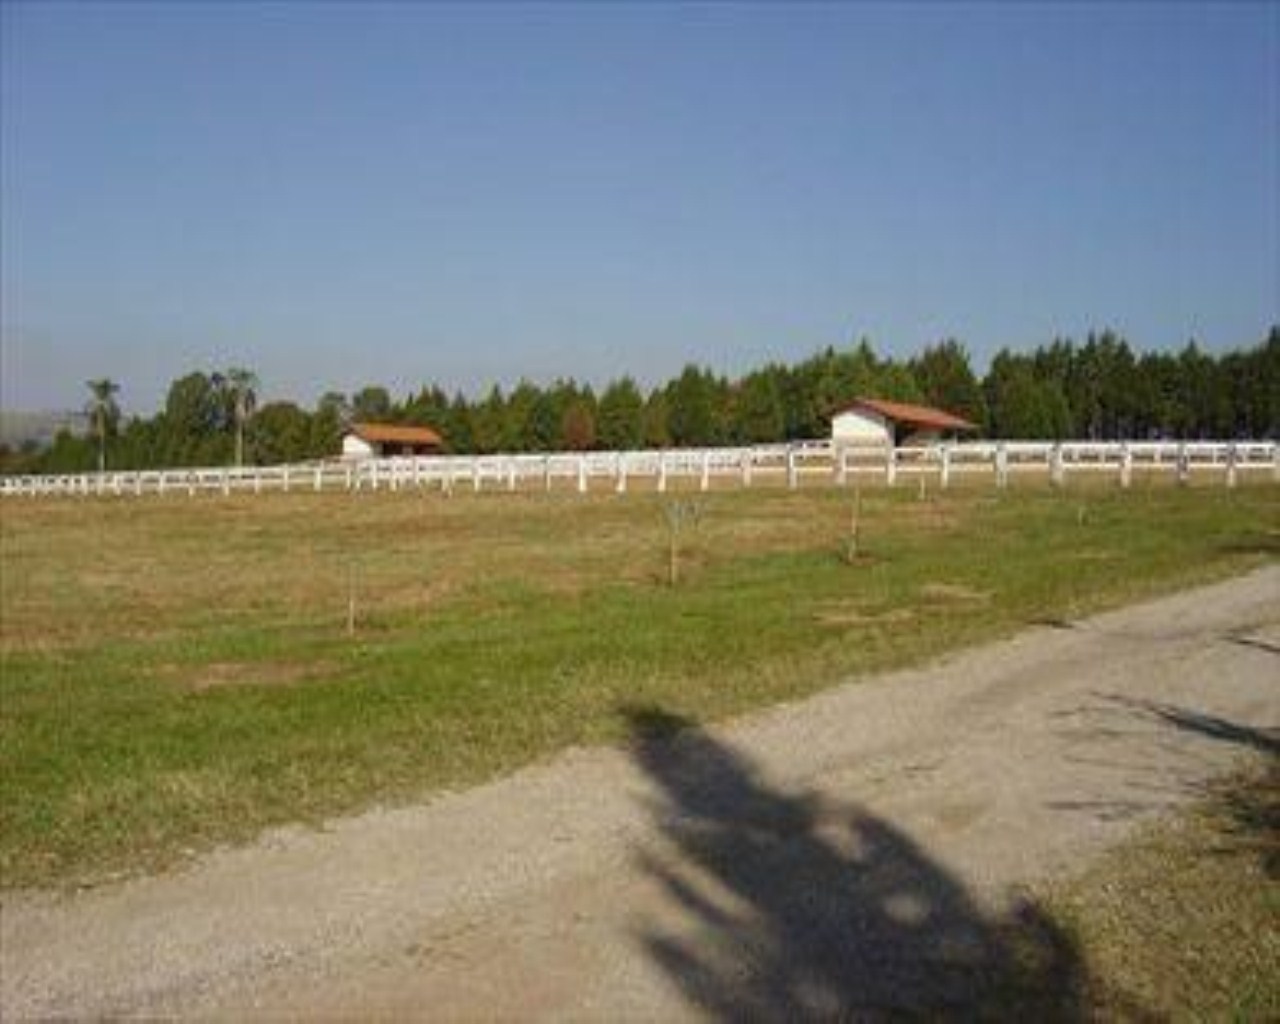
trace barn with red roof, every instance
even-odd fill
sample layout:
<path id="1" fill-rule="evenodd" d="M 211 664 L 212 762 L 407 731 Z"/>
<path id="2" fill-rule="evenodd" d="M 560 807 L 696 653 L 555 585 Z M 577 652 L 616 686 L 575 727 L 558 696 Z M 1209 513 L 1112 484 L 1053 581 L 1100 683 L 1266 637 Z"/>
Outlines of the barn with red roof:
<path id="1" fill-rule="evenodd" d="M 832 416 L 832 439 L 834 443 L 854 446 L 920 444 L 935 442 L 946 437 L 978 431 L 977 425 L 946 411 L 924 406 L 873 398 L 861 398 L 837 412 Z"/>

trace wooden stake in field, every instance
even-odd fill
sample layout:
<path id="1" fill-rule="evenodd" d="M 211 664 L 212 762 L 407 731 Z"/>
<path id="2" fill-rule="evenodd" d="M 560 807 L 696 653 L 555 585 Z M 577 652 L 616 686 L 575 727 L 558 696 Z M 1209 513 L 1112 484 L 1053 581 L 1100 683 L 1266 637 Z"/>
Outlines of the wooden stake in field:
<path id="1" fill-rule="evenodd" d="M 858 557 L 861 496 L 861 491 L 860 487 L 855 486 L 853 501 L 851 507 L 849 526 L 849 530 L 845 546 L 845 562 L 851 565 L 855 563 Z"/>
<path id="2" fill-rule="evenodd" d="M 673 501 L 667 503 L 664 509 L 665 516 L 668 527 L 668 584 L 673 587 L 679 583 L 679 559 L 680 551 L 679 542 L 682 529 L 687 522 L 695 526 L 701 514 L 701 507 L 697 501 Z"/>
<path id="3" fill-rule="evenodd" d="M 347 581 L 348 585 L 347 589 L 348 593 L 346 625 L 346 632 L 348 637 L 354 637 L 355 633 L 356 609 L 355 568 L 354 563 L 350 563 L 348 567 Z"/>

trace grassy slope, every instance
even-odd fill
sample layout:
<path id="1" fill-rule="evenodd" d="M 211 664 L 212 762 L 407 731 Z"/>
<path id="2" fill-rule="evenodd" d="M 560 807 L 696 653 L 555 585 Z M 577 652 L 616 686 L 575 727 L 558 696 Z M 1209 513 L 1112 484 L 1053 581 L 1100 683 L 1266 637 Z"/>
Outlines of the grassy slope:
<path id="1" fill-rule="evenodd" d="M 849 495 L 825 489 L 712 494 L 685 556 L 685 583 L 665 588 L 665 528 L 658 496 L 309 495 L 211 500 L 8 502 L 3 507 L 0 681 L 0 876 L 6 886 L 75 881 L 169 862 L 183 851 L 252 835 L 268 824 L 316 818 L 484 778 L 571 744 L 619 737 L 618 705 L 644 701 L 702 720 L 808 693 L 848 675 L 920 660 L 946 649 L 1013 631 L 1036 619 L 1073 614 L 1244 568 L 1275 556 L 1280 534 L 1280 488 L 1263 484 L 1235 491 L 1136 488 L 1132 493 L 962 490 L 920 502 L 913 493 L 868 492 L 863 505 L 863 561 L 849 567 L 837 555 L 850 513 Z M 352 586 L 360 615 L 354 639 L 342 628 Z"/>

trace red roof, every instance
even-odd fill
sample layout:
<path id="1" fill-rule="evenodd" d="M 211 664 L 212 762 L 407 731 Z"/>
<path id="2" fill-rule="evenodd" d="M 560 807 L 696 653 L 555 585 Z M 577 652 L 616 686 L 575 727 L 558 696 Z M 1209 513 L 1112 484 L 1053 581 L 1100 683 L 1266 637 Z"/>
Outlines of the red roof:
<path id="1" fill-rule="evenodd" d="M 939 430 L 957 430 L 970 431 L 978 429 L 976 425 L 944 411 L 924 406 L 871 398 L 859 398 L 852 404 L 837 411 L 836 416 L 841 413 L 865 409 L 879 414 L 890 421 L 912 427 Z"/>
<path id="2" fill-rule="evenodd" d="M 409 445 L 440 446 L 442 442 L 442 437 L 431 428 L 393 424 L 371 423 L 354 423 L 349 431 L 368 443 L 388 443 Z"/>

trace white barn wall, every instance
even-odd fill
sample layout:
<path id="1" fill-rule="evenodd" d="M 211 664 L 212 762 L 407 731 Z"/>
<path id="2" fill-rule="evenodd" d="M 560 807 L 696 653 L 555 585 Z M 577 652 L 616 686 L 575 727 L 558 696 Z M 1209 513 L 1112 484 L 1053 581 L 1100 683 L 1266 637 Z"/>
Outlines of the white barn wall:
<path id="1" fill-rule="evenodd" d="M 343 437 L 341 458 L 345 460 L 356 460 L 376 457 L 379 453 L 371 444 L 353 433 L 348 433 Z"/>
<path id="2" fill-rule="evenodd" d="M 886 445 L 892 442 L 892 427 L 882 415 L 870 410 L 854 409 L 839 413 L 832 418 L 832 440 L 837 443 L 863 445 Z"/>

